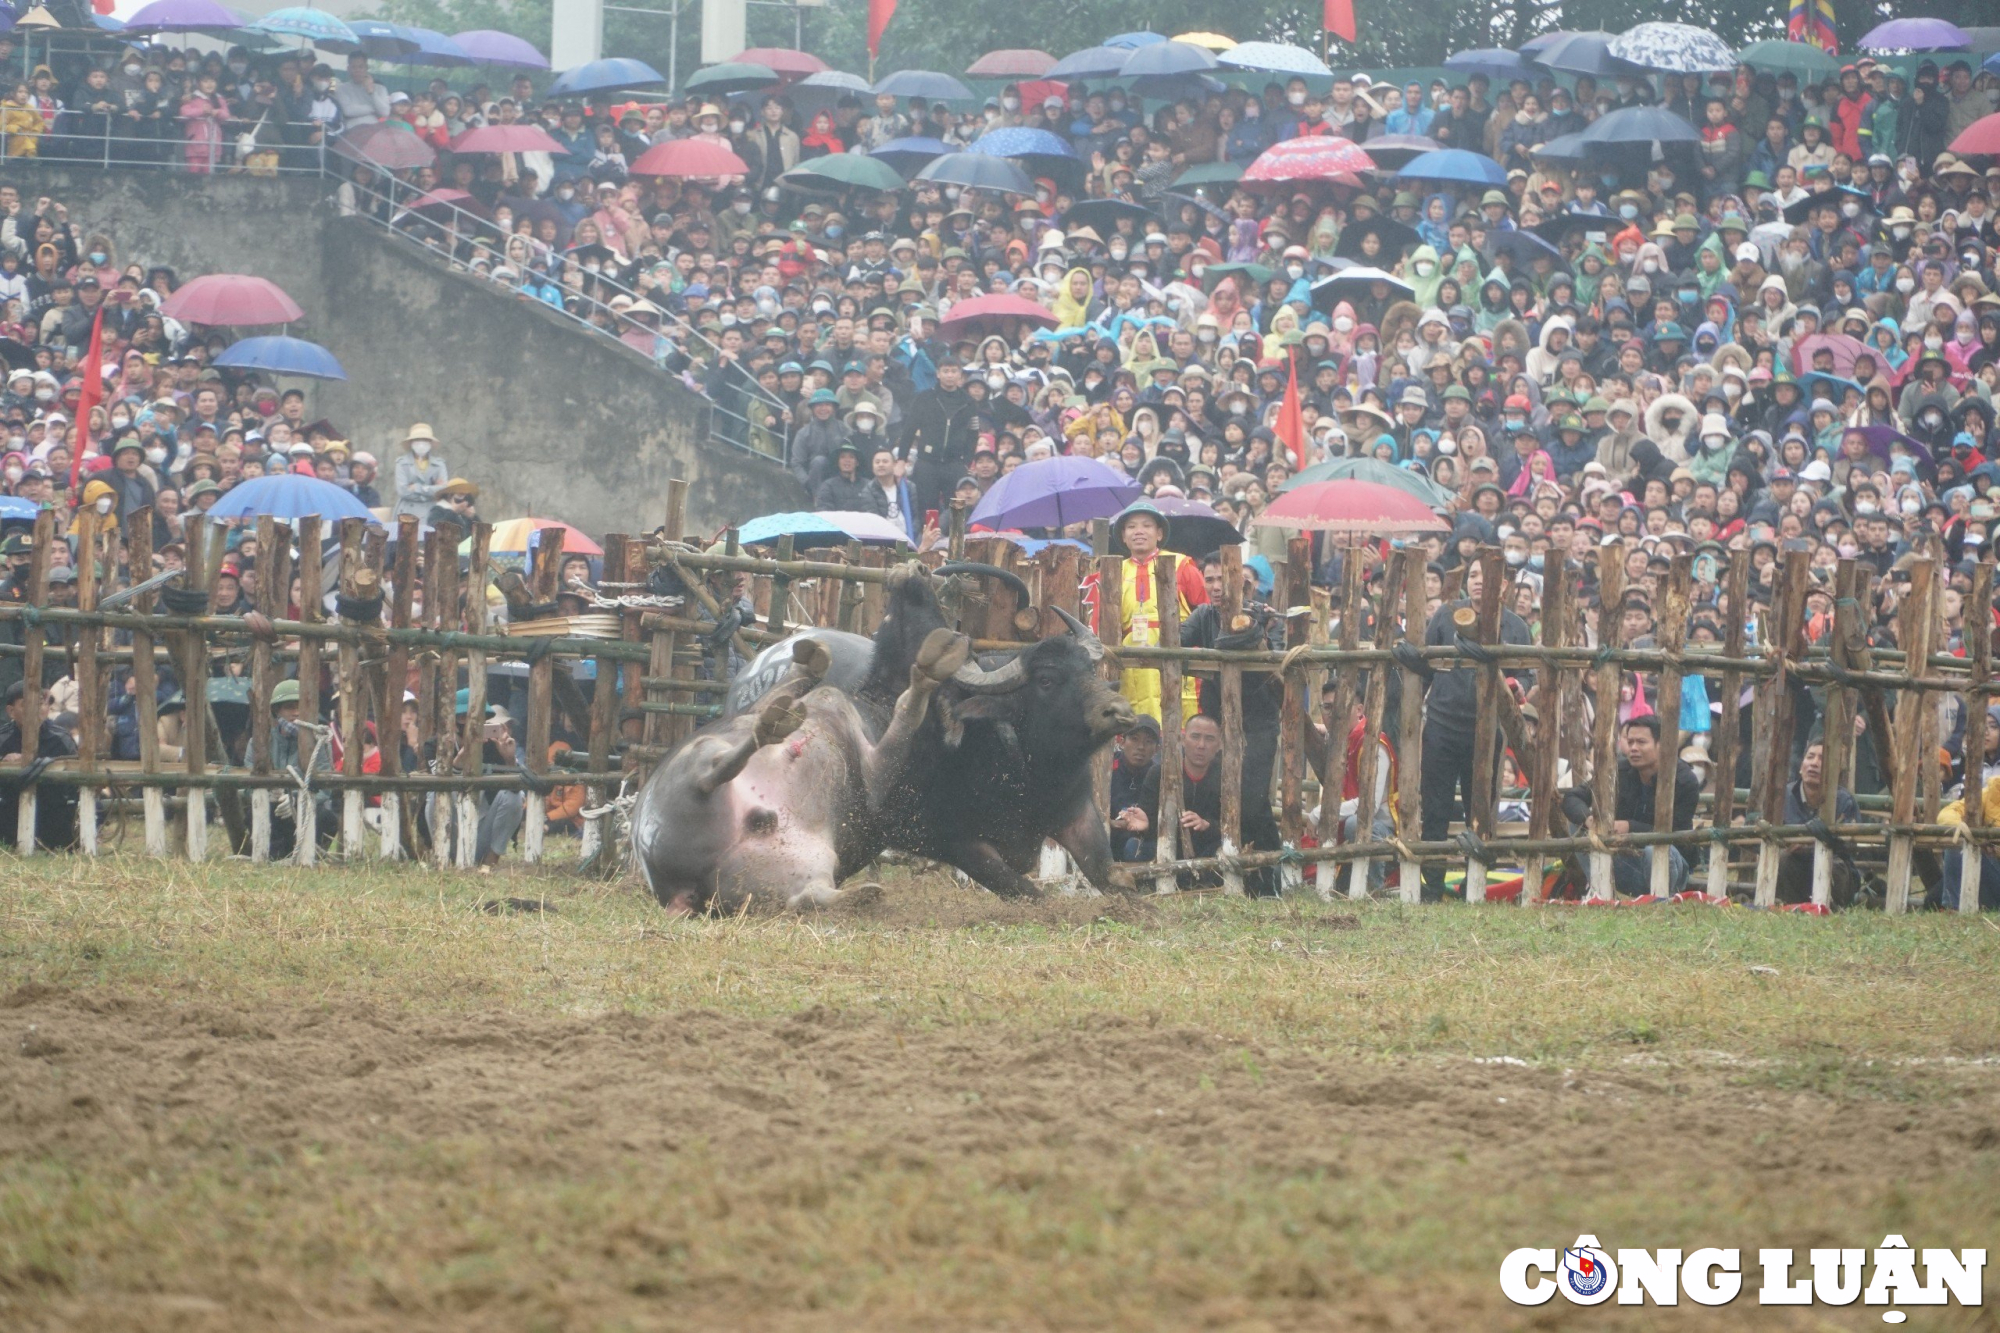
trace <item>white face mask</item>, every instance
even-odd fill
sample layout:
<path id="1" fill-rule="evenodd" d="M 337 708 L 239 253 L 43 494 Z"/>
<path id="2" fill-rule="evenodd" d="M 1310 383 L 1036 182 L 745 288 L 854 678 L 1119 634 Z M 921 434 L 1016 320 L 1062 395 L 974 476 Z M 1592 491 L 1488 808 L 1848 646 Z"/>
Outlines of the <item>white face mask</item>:
<path id="1" fill-rule="evenodd" d="M 1427 277 L 1436 271 L 1436 265 L 1428 261 L 1418 261 L 1414 266 L 1416 274 L 1421 277 Z"/>
<path id="2" fill-rule="evenodd" d="M 1917 284 L 1913 278 L 1899 278 L 1896 282 L 1896 286 L 1899 291 L 1906 294 L 1914 291 Z"/>
<path id="3" fill-rule="evenodd" d="M 57 395 L 55 390 L 43 388 L 36 391 L 35 396 L 38 401 L 52 401 Z"/>
<path id="4" fill-rule="evenodd" d="M 9 466 L 4 471 L 5 480 L 10 484 L 18 482 L 24 474 L 22 468 L 17 466 Z"/>
<path id="5" fill-rule="evenodd" d="M 1343 332 L 1349 332 L 1354 328 L 1355 322 L 1351 317 L 1343 315 L 1335 318 L 1333 325 L 1336 331 Z"/>
<path id="6" fill-rule="evenodd" d="M 1305 265 L 1298 263 L 1292 263 L 1287 265 L 1286 272 L 1292 279 L 1296 280 L 1302 277 L 1305 270 Z"/>
<path id="7" fill-rule="evenodd" d="M 1013 112 L 1018 110 L 1020 106 L 1020 102 L 1018 98 L 1010 97 L 1002 98 L 1002 108 L 1008 112 Z"/>
<path id="8" fill-rule="evenodd" d="M 1906 515 L 1914 515 L 1920 512 L 1921 508 L 1920 502 L 1914 499 L 1906 499 L 1901 504 L 1901 512 Z"/>
<path id="9" fill-rule="evenodd" d="M 1437 445 L 1439 452 L 1449 455 L 1457 452 L 1458 445 L 1454 437 L 1445 436 L 1439 439 Z"/>
<path id="10" fill-rule="evenodd" d="M 1857 514 L 1874 514 L 1879 512 L 1879 507 L 1876 503 L 1868 501 L 1857 501 L 1855 507 Z"/>
<path id="11" fill-rule="evenodd" d="M 109 497 L 104 497 L 97 500 L 94 507 L 99 515 L 107 515 L 112 511 L 113 500 Z"/>
<path id="12" fill-rule="evenodd" d="M 130 416 L 115 416 L 111 418 L 111 424 L 114 429 L 122 429 L 130 425 Z"/>
<path id="13" fill-rule="evenodd" d="M 1842 204 L 1841 211 L 1844 217 L 1851 218 L 1857 217 L 1861 210 L 1858 202 L 1850 201 Z"/>
<path id="14" fill-rule="evenodd" d="M 731 207 L 738 215 L 746 215 L 751 211 L 752 205 L 750 200 L 740 199 L 733 201 Z"/>
<path id="15" fill-rule="evenodd" d="M 412 454 L 419 459 L 426 458 L 432 448 L 429 441 L 417 441 L 412 443 L 411 448 Z"/>
<path id="16" fill-rule="evenodd" d="M 1659 271 L 1660 267 L 1659 262 L 1652 259 L 1648 259 L 1642 262 L 1642 271 L 1649 273 L 1654 273 Z"/>
<path id="17" fill-rule="evenodd" d="M 1924 344 L 1927 349 L 1932 350 L 1938 350 L 1942 348 L 1943 344 L 1942 338 L 1936 335 L 1929 335 L 1924 340 Z"/>
<path id="18" fill-rule="evenodd" d="M 145 457 L 148 463 L 156 466 L 165 462 L 167 457 L 167 452 L 164 448 L 155 447 L 145 450 Z"/>
<path id="19" fill-rule="evenodd" d="M 1306 98 L 1306 94 L 1301 91 L 1294 91 L 1287 94 L 1287 102 L 1292 106 L 1297 107 L 1301 107 L 1305 104 Z"/>

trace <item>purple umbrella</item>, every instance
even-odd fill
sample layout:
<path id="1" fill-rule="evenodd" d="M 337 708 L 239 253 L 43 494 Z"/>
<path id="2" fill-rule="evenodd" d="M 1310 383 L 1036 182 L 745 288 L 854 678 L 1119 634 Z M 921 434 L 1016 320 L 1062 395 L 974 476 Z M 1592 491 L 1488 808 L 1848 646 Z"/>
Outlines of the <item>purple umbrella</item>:
<path id="1" fill-rule="evenodd" d="M 1140 487 L 1116 469 L 1089 457 L 1060 456 L 1024 464 L 997 481 L 969 516 L 969 525 L 982 525 L 990 529 L 1019 528 L 1054 528 L 1113 516 L 1139 495 Z"/>
<path id="2" fill-rule="evenodd" d="M 213 0 L 155 0 L 132 15 L 125 30 L 133 34 L 164 31 L 224 30 L 247 26 L 250 21 L 246 16 Z"/>
<path id="3" fill-rule="evenodd" d="M 1860 435 L 1868 442 L 1869 452 L 1882 460 L 1885 465 L 1892 460 L 1891 445 L 1900 442 L 1908 452 L 1925 465 L 1933 463 L 1933 457 L 1929 448 L 1919 441 L 1884 424 L 1849 429 L 1848 433 Z"/>
<path id="4" fill-rule="evenodd" d="M 454 34 L 451 39 L 477 63 L 482 64 L 545 70 L 551 68 L 548 59 L 530 43 L 511 34 L 494 30 L 471 30 Z"/>
<path id="5" fill-rule="evenodd" d="M 1943 19 L 1923 17 L 1893 19 L 1878 25 L 1863 36 L 1858 45 L 1863 51 L 1938 51 L 1969 50 L 1972 44 L 1969 36 L 1964 30 Z"/>

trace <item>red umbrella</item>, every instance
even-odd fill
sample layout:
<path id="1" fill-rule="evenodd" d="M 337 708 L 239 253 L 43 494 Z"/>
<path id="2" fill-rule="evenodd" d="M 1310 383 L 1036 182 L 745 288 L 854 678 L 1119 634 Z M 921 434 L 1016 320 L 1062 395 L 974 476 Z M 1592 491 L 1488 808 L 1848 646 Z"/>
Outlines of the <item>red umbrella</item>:
<path id="1" fill-rule="evenodd" d="M 748 166 L 740 157 L 728 149 L 700 139 L 686 139 L 659 144 L 644 152 L 629 170 L 631 175 L 708 178 L 747 174 Z"/>
<path id="2" fill-rule="evenodd" d="M 1257 525 L 1308 531 L 1323 531 L 1346 535 L 1382 535 L 1450 531 L 1451 525 L 1436 515 L 1422 500 L 1402 490 L 1384 484 L 1354 480 L 1331 480 L 1299 486 L 1276 497 L 1254 521 Z"/>
<path id="3" fill-rule="evenodd" d="M 539 126 L 530 124 L 480 126 L 464 131 L 452 143 L 453 151 L 460 153 L 489 153 L 544 152 L 565 155 L 569 150 Z"/>
<path id="4" fill-rule="evenodd" d="M 448 187 L 442 187 L 417 197 L 402 207 L 403 212 L 444 215 L 456 210 L 485 215 L 484 210 L 477 199 L 466 191 Z"/>
<path id="5" fill-rule="evenodd" d="M 1002 49 L 986 53 L 966 69 L 966 74 L 973 77 L 1019 79 L 1038 79 L 1057 62 L 1057 58 L 1046 52 L 1034 49 Z"/>
<path id="6" fill-rule="evenodd" d="M 1045 328 L 1054 328 L 1059 321 L 1051 311 L 1023 297 L 1002 293 L 975 297 L 953 305 L 941 323 L 941 332 L 953 339 L 1002 331 L 1005 321 L 1014 320 Z"/>
<path id="7" fill-rule="evenodd" d="M 1329 136 L 1310 136 L 1280 142 L 1265 151 L 1245 169 L 1240 182 L 1246 186 L 1290 185 L 1312 181 L 1331 181 L 1344 184 L 1341 175 L 1375 170 L 1375 163 L 1360 146 L 1347 139 Z"/>
<path id="8" fill-rule="evenodd" d="M 434 165 L 437 160 L 436 150 L 401 121 L 391 120 L 362 125 L 344 132 L 333 144 L 337 153 L 361 162 L 391 170 L 400 170 Z"/>
<path id="9" fill-rule="evenodd" d="M 1987 155 L 2000 155 L 2000 114 L 1992 114 L 1974 121 L 1950 143 L 1949 150 L 1956 154 Z"/>
<path id="10" fill-rule="evenodd" d="M 783 48 L 750 48 L 731 58 L 730 63 L 743 63 L 761 65 L 790 80 L 826 71 L 830 68 L 823 60 L 811 53 Z"/>
<path id="11" fill-rule="evenodd" d="M 281 324 L 304 318 L 304 312 L 281 288 L 266 278 L 240 274 L 212 274 L 193 279 L 168 297 L 161 307 L 162 314 L 179 321 L 206 325 L 250 325 Z"/>
<path id="12" fill-rule="evenodd" d="M 1051 96 L 1059 98 L 1068 103 L 1068 83 L 1059 80 L 1037 79 L 1018 85 L 1023 109 L 1037 109 Z"/>

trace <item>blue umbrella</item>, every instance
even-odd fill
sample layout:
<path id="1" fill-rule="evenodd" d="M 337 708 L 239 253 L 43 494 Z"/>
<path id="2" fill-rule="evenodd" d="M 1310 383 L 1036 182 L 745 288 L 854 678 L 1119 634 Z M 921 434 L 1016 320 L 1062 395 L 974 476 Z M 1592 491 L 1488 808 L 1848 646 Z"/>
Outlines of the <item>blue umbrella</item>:
<path id="1" fill-rule="evenodd" d="M 647 63 L 633 58 L 613 57 L 590 62 L 564 72 L 547 91 L 551 98 L 666 86 L 667 80 Z"/>
<path id="2" fill-rule="evenodd" d="M 1550 44 L 1572 34 L 1563 30 L 1553 30 L 1541 34 L 1521 44 L 1517 51 L 1525 58 L 1535 58 Z"/>
<path id="3" fill-rule="evenodd" d="M 407 30 L 420 41 L 419 51 L 411 55 L 384 57 L 394 62 L 437 67 L 451 67 L 468 66 L 479 62 L 454 39 L 440 32 L 425 28 L 412 26 Z"/>
<path id="4" fill-rule="evenodd" d="M 953 76 L 941 72 L 918 70 L 901 70 L 886 77 L 876 84 L 873 91 L 879 94 L 885 93 L 900 97 L 923 97 L 929 100 L 962 101 L 972 100 L 974 95 L 965 85 Z"/>
<path id="5" fill-rule="evenodd" d="M 1518 53 L 1499 48 L 1469 50 L 1448 55 L 1444 62 L 1445 68 L 1464 75 L 1484 74 L 1493 79 L 1508 80 L 1518 77 L 1533 82 L 1537 73 Z"/>
<path id="6" fill-rule="evenodd" d="M 121 31 L 127 26 L 125 22 L 111 15 L 94 14 L 90 16 L 93 23 L 102 30 L 110 32 Z M 8 21 L 8 28 L 12 27 L 14 21 L 11 17 Z"/>
<path id="7" fill-rule="evenodd" d="M 938 158 L 959 152 L 958 147 L 935 138 L 907 137 L 890 141 L 870 151 L 869 156 L 883 160 L 907 179 L 913 176 L 928 163 Z"/>
<path id="8" fill-rule="evenodd" d="M 1134 94 L 1144 98 L 1168 101 L 1176 101 L 1186 98 L 1198 100 L 1204 96 L 1216 96 L 1227 90 L 1228 85 L 1222 80 L 1207 74 L 1192 71 L 1183 74 L 1167 75 L 1140 75 L 1130 81 L 1129 87 Z"/>
<path id="9" fill-rule="evenodd" d="M 1168 41 L 1141 47 L 1130 53 L 1119 73 L 1122 77 L 1133 78 L 1146 75 L 1175 75 L 1197 73 L 1218 68 L 1218 62 L 1214 54 L 1205 48 L 1179 41 Z"/>
<path id="10" fill-rule="evenodd" d="M 231 489 L 209 512 L 215 518 L 247 518 L 267 515 L 293 521 L 308 515 L 318 515 L 331 520 L 360 518 L 380 526 L 380 521 L 350 492 L 335 484 L 291 473 L 254 478 Z"/>
<path id="11" fill-rule="evenodd" d="M 40 507 L 36 502 L 18 496 L 0 496 L 0 521 L 9 520 L 23 520 L 32 522 L 36 520 Z"/>
<path id="12" fill-rule="evenodd" d="M 979 153 L 963 153 L 935 159 L 918 172 L 916 178 L 1022 196 L 1032 196 L 1037 192 L 1034 183 L 1020 167 L 1010 160 Z"/>
<path id="13" fill-rule="evenodd" d="M 264 15 L 251 25 L 254 30 L 281 36 L 299 37 L 320 44 L 340 44 L 351 46 L 358 44 L 359 36 L 345 23 L 325 11 L 303 6 L 280 8 Z"/>
<path id="14" fill-rule="evenodd" d="M 1605 32 L 1562 33 L 1533 54 L 1534 62 L 1546 68 L 1568 73 L 1601 76 L 1633 72 L 1635 68 L 1610 53 L 1610 45 L 1615 35 Z"/>
<path id="15" fill-rule="evenodd" d="M 261 336 L 238 340 L 214 360 L 217 366 L 258 370 L 317 379 L 344 381 L 348 378 L 342 366 L 332 353 L 316 343 L 288 336 Z"/>
<path id="16" fill-rule="evenodd" d="M 1491 158 L 1467 150 L 1441 149 L 1422 153 L 1412 159 L 1395 174 L 1400 178 L 1453 182 L 1504 188 L 1507 179 L 1505 170 Z"/>
<path id="17" fill-rule="evenodd" d="M 1025 463 L 994 483 L 969 516 L 968 523 L 995 528 L 1052 528 L 1114 516 L 1140 494 L 1140 486 L 1117 470 L 1093 458 L 1067 455 Z"/>
<path id="18" fill-rule="evenodd" d="M 394 60 L 413 55 L 421 49 L 422 43 L 413 30 L 404 25 L 373 19 L 357 19 L 346 22 L 356 37 L 359 51 L 371 57 Z"/>
<path id="19" fill-rule="evenodd" d="M 1543 143 L 1540 147 L 1531 150 L 1531 156 L 1557 162 L 1582 161 L 1587 155 L 1587 145 L 1583 142 L 1583 135 L 1579 132 L 1558 136 Z"/>
<path id="20" fill-rule="evenodd" d="M 1067 141 L 1049 131 L 1028 127 L 1004 127 L 984 133 L 970 145 L 967 151 L 1005 158 L 1033 156 L 1076 158 L 1077 154 Z"/>
<path id="21" fill-rule="evenodd" d="M 1510 255 L 1521 268 L 1526 269 L 1536 258 L 1551 258 L 1556 264 L 1566 266 L 1566 261 L 1559 250 L 1548 241 L 1533 231 L 1513 229 L 1490 231 L 1486 234 L 1489 247 L 1496 255 L 1503 253 Z"/>
<path id="22" fill-rule="evenodd" d="M 1157 44 L 1168 40 L 1163 34 L 1146 31 L 1135 31 L 1119 34 L 1104 40 L 1101 45 L 1105 47 L 1132 50 L 1144 46 Z"/>
<path id="23" fill-rule="evenodd" d="M 796 545 L 845 545 L 850 539 L 872 544 L 908 543 L 906 534 L 892 522 L 877 515 L 848 511 L 811 512 L 793 511 L 759 517 L 746 523 L 739 529 L 739 541 L 744 545 L 770 543 L 791 534 Z"/>
<path id="24" fill-rule="evenodd" d="M 1129 49 L 1111 47 L 1107 45 L 1083 49 L 1066 56 L 1051 67 L 1044 77 L 1059 80 L 1118 77 L 1130 53 Z"/>
<path id="25" fill-rule="evenodd" d="M 1259 41 L 1243 43 L 1217 56 L 1218 64 L 1232 69 L 1323 78 L 1331 77 L 1333 72 L 1318 56 L 1305 49 L 1287 44 Z"/>

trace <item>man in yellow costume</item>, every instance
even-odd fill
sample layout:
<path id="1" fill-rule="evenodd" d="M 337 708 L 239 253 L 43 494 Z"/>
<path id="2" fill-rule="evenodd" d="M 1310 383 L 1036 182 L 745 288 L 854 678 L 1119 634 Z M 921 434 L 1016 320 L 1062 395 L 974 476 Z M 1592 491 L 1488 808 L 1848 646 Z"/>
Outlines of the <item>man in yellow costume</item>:
<path id="1" fill-rule="evenodd" d="M 1112 524 L 1113 533 L 1128 551 L 1122 565 L 1122 623 L 1109 635 L 1102 624 L 1094 574 L 1087 582 L 1094 631 L 1110 644 L 1157 645 L 1160 641 L 1160 612 L 1154 565 L 1168 534 L 1168 518 L 1150 501 L 1140 498 L 1118 514 Z M 1140 714 L 1161 719 L 1160 676 L 1156 668 L 1135 666 L 1123 669 L 1119 690 Z M 1184 622 L 1191 609 L 1209 601 L 1199 565 L 1187 557 L 1168 552 L 1174 567 L 1180 619 Z M 1198 683 L 1191 672 L 1184 679 L 1182 699 L 1183 720 L 1197 713 L 1199 705 Z"/>

